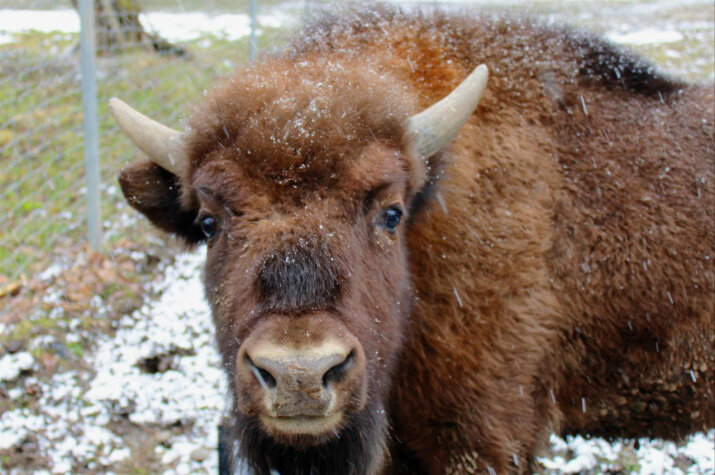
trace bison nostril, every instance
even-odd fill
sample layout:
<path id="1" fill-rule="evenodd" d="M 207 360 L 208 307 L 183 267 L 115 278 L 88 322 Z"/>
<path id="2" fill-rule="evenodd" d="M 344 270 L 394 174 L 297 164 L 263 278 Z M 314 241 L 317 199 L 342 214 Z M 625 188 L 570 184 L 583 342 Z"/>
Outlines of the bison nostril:
<path id="1" fill-rule="evenodd" d="M 270 372 L 266 370 L 255 365 L 251 359 L 246 355 L 246 363 L 260 384 L 265 389 L 275 388 L 277 384 L 276 380 Z"/>
<path id="2" fill-rule="evenodd" d="M 325 388 L 332 382 L 336 382 L 343 378 L 343 377 L 350 368 L 355 358 L 354 351 L 351 351 L 343 361 L 326 371 L 322 378 L 322 384 Z"/>

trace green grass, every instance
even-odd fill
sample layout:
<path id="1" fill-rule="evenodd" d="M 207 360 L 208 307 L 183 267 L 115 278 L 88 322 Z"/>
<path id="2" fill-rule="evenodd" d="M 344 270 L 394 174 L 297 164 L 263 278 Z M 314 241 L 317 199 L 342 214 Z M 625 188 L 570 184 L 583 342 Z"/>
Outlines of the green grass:
<path id="1" fill-rule="evenodd" d="M 0 241 L 0 274 L 10 279 L 42 269 L 52 259 L 56 245 L 65 246 L 84 240 L 85 227 L 84 162 L 81 86 L 77 72 L 78 56 L 71 52 L 78 39 L 75 35 L 29 33 L 16 36 L 17 43 L 0 46 L 0 69 L 7 73 L 0 77 L 0 219 L 3 237 Z M 216 77 L 230 74 L 232 66 L 248 61 L 248 40 L 228 41 L 206 36 L 186 44 L 192 59 L 163 56 L 138 49 L 116 57 L 101 58 L 97 60 L 99 100 L 100 153 L 103 189 L 103 218 L 112 229 L 114 216 L 127 210 L 120 193 L 106 194 L 107 187 L 115 186 L 118 170 L 140 155 L 118 130 L 107 109 L 107 100 L 113 96 L 118 96 L 142 111 L 178 129 L 189 107 L 198 100 Z M 265 27 L 258 45 L 268 49 L 281 41 L 286 33 Z M 109 232 L 109 243 L 121 236 L 122 232 Z"/>

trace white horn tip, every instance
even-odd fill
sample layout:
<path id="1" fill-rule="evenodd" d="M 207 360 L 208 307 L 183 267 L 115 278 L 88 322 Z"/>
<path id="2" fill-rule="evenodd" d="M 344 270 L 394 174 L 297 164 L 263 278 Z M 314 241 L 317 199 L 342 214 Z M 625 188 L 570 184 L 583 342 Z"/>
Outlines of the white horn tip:
<path id="1" fill-rule="evenodd" d="M 176 175 L 180 175 L 185 167 L 187 161 L 180 142 L 181 133 L 165 126 L 137 111 L 120 99 L 114 97 L 109 100 L 108 104 L 111 113 L 117 122 L 120 128 L 138 148 L 146 154 L 150 160 Z"/>
<path id="2" fill-rule="evenodd" d="M 108 104 L 110 111 L 115 118 L 120 109 L 124 108 L 122 107 L 127 107 L 127 104 L 121 100 L 115 97 L 112 97 L 108 102 Z"/>
<path id="3" fill-rule="evenodd" d="M 422 157 L 429 157 L 438 151 L 454 138 L 464 124 L 473 113 L 477 106 L 485 90 L 488 77 L 488 67 L 482 63 L 474 69 L 455 89 L 443 99 L 409 119 L 408 128 L 413 137 L 415 148 Z"/>

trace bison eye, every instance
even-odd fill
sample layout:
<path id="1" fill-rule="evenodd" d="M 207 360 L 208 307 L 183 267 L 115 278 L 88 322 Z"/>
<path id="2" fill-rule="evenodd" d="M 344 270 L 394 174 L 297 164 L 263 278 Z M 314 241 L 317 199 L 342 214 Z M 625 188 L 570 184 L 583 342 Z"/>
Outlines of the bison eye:
<path id="1" fill-rule="evenodd" d="M 218 220 L 214 217 L 209 215 L 204 217 L 200 218 L 200 226 L 201 230 L 207 239 L 211 240 L 215 237 L 218 231 Z"/>
<path id="2" fill-rule="evenodd" d="M 390 232 L 394 232 L 399 224 L 403 213 L 402 210 L 396 207 L 389 207 L 382 210 L 378 218 L 378 225 L 382 228 Z"/>

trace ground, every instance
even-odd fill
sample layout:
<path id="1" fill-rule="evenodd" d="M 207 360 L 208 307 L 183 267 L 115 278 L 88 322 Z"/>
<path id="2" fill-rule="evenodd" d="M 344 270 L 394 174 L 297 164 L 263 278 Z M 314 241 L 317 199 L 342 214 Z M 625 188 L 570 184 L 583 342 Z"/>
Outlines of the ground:
<path id="1" fill-rule="evenodd" d="M 105 158 L 104 179 L 106 252 L 98 255 L 77 244 L 84 235 L 79 211 L 53 219 L 78 201 L 72 176 L 61 172 L 69 184 L 52 195 L 33 195 L 43 180 L 59 175 L 65 160 L 82 160 L 78 134 L 64 132 L 64 128 L 81 124 L 78 89 L 58 94 L 74 74 L 77 59 L 71 51 L 76 41 L 77 19 L 70 10 L 26 11 L 26 0 L 0 0 L 0 21 L 0 68 L 7 76 L 0 81 L 0 223 L 6 231 L 0 243 L 0 261 L 9 254 L 22 273 L 0 265 L 0 473 L 216 473 L 216 425 L 223 412 L 226 385 L 213 342 L 213 330 L 200 283 L 203 248 L 184 255 L 180 245 L 155 232 L 122 202 L 113 177 L 133 156 L 130 145 L 116 131 L 102 108 L 102 149 Z M 100 104 L 111 95 L 120 95 L 177 127 L 183 114 L 178 111 L 197 97 L 215 75 L 225 74 L 247 57 L 248 16 L 230 9 L 235 2 L 179 0 L 172 2 L 146 1 L 150 23 L 168 40 L 185 44 L 193 57 L 188 60 L 159 58 L 140 51 L 121 58 L 104 58 L 99 60 Z M 714 81 L 713 4 L 709 0 L 679 1 L 524 2 L 515 0 L 507 2 L 483 1 L 485 8 L 510 8 L 521 11 L 525 4 L 548 21 L 566 22 L 587 28 L 639 51 L 673 74 L 697 81 Z M 551 448 L 539 459 L 541 473 L 715 473 L 715 430 L 676 444 L 662 441 L 613 441 L 552 438 Z M 286 32 L 298 26 L 304 5 L 274 1 L 263 10 L 262 46 L 279 46 Z M 41 233 L 28 225 L 30 221 L 48 221 Z M 56 8 L 56 2 L 37 0 L 33 7 Z M 45 172 L 31 181 L 38 160 Z M 170 11 L 156 11 L 155 6 L 169 3 Z M 64 153 L 63 162 L 54 161 L 59 149 Z M 454 3 L 441 2 L 443 8 L 457 8 Z M 39 142 L 49 135 L 56 142 Z"/>

